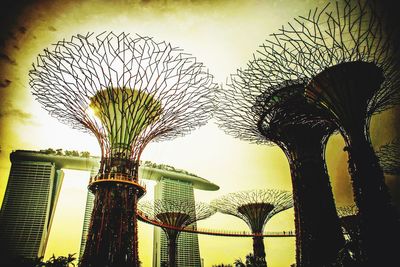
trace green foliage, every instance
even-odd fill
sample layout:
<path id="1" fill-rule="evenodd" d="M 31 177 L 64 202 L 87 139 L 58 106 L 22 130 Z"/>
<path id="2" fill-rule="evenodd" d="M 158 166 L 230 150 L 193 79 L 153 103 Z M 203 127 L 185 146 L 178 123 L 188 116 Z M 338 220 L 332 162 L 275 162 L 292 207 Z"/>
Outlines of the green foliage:
<path id="1" fill-rule="evenodd" d="M 165 164 L 160 164 L 154 163 L 150 161 L 146 160 L 148 161 L 140 162 L 140 164 L 146 167 L 155 168 L 163 170 L 172 171 L 178 173 L 180 173 L 190 175 L 196 177 L 200 177 L 195 174 L 194 174 L 182 169 L 178 169 L 172 166 Z"/>
<path id="2" fill-rule="evenodd" d="M 251 253 L 250 253 L 246 255 L 246 259 L 244 263 L 241 259 L 241 258 L 235 260 L 234 265 L 236 267 L 265 267 L 265 263 L 263 262 L 257 261 L 256 257 Z"/>
<path id="3" fill-rule="evenodd" d="M 90 152 L 86 151 L 82 151 L 81 153 L 80 151 L 80 157 L 87 158 L 91 157 L 90 156 Z"/>
<path id="4" fill-rule="evenodd" d="M 68 150 L 62 151 L 64 150 L 60 148 L 55 150 L 51 148 L 47 148 L 49 149 L 41 150 L 40 151 L 41 153 L 50 155 L 65 156 L 71 156 L 78 157 L 89 158 L 90 156 L 90 152 L 86 151 L 78 152 L 80 151 L 74 150 Z"/>
<path id="5" fill-rule="evenodd" d="M 56 258 L 54 254 L 53 255 L 48 261 L 47 260 L 44 266 L 47 267 L 64 267 L 75 266 L 75 264 L 73 262 L 77 259 L 73 256 L 76 254 L 68 254 L 68 256 L 67 257 L 61 256 L 57 257 Z"/>

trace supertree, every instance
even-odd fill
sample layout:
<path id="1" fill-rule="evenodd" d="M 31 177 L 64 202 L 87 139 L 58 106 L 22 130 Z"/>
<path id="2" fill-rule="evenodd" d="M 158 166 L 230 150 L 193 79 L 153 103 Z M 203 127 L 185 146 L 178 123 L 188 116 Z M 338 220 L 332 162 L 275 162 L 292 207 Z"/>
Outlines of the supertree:
<path id="1" fill-rule="evenodd" d="M 258 190 L 244 191 L 228 194 L 218 199 L 212 201 L 210 205 L 215 208 L 219 212 L 235 216 L 245 221 L 255 236 L 253 238 L 253 254 L 258 265 L 257 266 L 267 266 L 263 235 L 257 235 L 263 233 L 266 223 L 276 214 L 292 207 L 293 205 L 292 194 L 286 191 L 270 189 L 265 189 L 263 190 Z"/>
<path id="2" fill-rule="evenodd" d="M 155 200 L 154 202 L 146 201 L 140 202 L 138 208 L 146 217 L 161 223 L 160 227 L 162 228 L 166 235 L 168 242 L 168 267 L 177 267 L 176 257 L 177 251 L 177 241 L 180 234 L 179 228 L 184 228 L 197 221 L 208 218 L 215 213 L 215 210 L 211 208 L 207 204 L 200 202 L 196 202 L 188 200 Z M 169 227 L 163 227 L 163 225 L 175 227 L 176 229 Z"/>
<path id="3" fill-rule="evenodd" d="M 118 35 L 111 32 L 98 35 L 91 34 L 74 36 L 69 40 L 62 40 L 39 56 L 30 73 L 30 85 L 36 98 L 52 116 L 76 129 L 91 133 L 97 138 L 101 149 L 101 158 L 99 174 L 90 181 L 89 188 L 95 195 L 94 206 L 85 251 L 81 262 L 81 266 L 138 266 L 137 221 L 136 209 L 138 200 L 145 192 L 145 188 L 138 182 L 138 167 L 141 154 L 150 141 L 168 140 L 185 134 L 207 122 L 214 107 L 212 102 L 213 92 L 216 86 L 212 81 L 212 77 L 195 58 L 164 42 L 155 42 L 152 38 L 137 36 L 133 38 L 124 33 Z"/>
<path id="4" fill-rule="evenodd" d="M 221 90 L 219 107 L 216 113 L 219 125 L 225 132 L 237 138 L 259 144 L 278 145 L 284 152 L 289 162 L 292 180 L 296 231 L 296 260 L 298 266 L 318 266 L 335 261 L 339 252 L 345 243 L 338 218 L 325 162 L 325 149 L 328 138 L 336 128 L 334 124 L 325 119 L 327 112 L 309 104 L 304 97 L 304 87 L 306 81 L 302 75 L 290 72 L 291 62 L 283 57 L 272 48 L 257 54 L 258 58 L 249 62 L 245 70 L 239 70 L 236 74 L 231 76 L 231 81 L 225 89 Z"/>
<path id="5" fill-rule="evenodd" d="M 325 6 L 322 10 L 316 9 L 305 16 L 296 18 L 294 23 L 290 23 L 286 28 L 282 27 L 279 33 L 272 35 L 276 38 L 270 41 L 263 47 L 267 49 L 273 48 L 292 64 L 289 72 L 304 76 L 308 79 L 305 89 L 305 95 L 309 102 L 329 112 L 329 119 L 334 122 L 345 141 L 349 159 L 349 170 L 352 180 L 355 201 L 359 209 L 362 252 L 362 260 L 366 265 L 383 264 L 391 265 L 394 261 L 395 251 L 393 244 L 397 244 L 400 237 L 400 227 L 397 214 L 393 206 L 384 180 L 383 173 L 371 144 L 369 133 L 370 117 L 399 103 L 400 96 L 398 88 L 400 84 L 400 71 L 398 59 L 398 49 L 392 35 L 384 30 L 383 20 L 374 11 L 372 1 L 354 1 L 346 0 L 340 3 Z M 391 239 L 392 243 L 388 241 L 387 235 Z M 387 230 L 387 234 L 381 232 Z"/>
<path id="6" fill-rule="evenodd" d="M 353 256 L 352 257 L 358 262 L 361 255 L 360 254 L 360 246 L 359 242 L 360 240 L 359 223 L 358 208 L 354 205 L 350 205 L 337 208 L 338 214 L 340 218 L 342 226 L 349 237 L 348 245 L 348 249 L 352 252 Z"/>
<path id="7" fill-rule="evenodd" d="M 396 139 L 380 147 L 378 151 L 376 153 L 379 159 L 380 164 L 382 167 L 384 172 L 388 174 L 395 175 L 400 175 L 400 139 Z"/>

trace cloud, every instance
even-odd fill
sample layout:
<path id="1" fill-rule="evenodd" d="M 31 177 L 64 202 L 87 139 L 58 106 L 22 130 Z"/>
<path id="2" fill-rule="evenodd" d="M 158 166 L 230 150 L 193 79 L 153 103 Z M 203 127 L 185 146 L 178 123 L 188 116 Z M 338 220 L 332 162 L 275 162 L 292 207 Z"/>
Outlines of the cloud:
<path id="1" fill-rule="evenodd" d="M 22 26 L 21 25 L 18 29 L 18 30 L 21 34 L 25 34 L 27 30 L 26 27 Z"/>
<path id="2" fill-rule="evenodd" d="M 12 59 L 7 55 L 4 53 L 0 53 L 0 60 L 2 60 L 10 64 L 15 65 L 16 65 L 16 61 Z"/>
<path id="3" fill-rule="evenodd" d="M 0 88 L 4 88 L 10 85 L 11 83 L 11 81 L 7 79 L 3 79 L 5 80 L 0 80 Z"/>
<path id="4" fill-rule="evenodd" d="M 33 124 L 32 117 L 32 115 L 10 105 L 7 106 L 9 107 L 5 107 L 1 110 L 0 111 L 0 120 L 1 120 L 7 117 L 15 119 L 21 122 L 32 124 Z"/>

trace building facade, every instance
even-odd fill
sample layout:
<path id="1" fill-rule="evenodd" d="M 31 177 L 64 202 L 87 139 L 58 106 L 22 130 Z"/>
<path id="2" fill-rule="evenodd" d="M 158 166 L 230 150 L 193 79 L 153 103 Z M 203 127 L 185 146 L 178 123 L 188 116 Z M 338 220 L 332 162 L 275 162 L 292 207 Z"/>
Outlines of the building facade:
<path id="1" fill-rule="evenodd" d="M 60 170 L 56 170 L 54 163 L 46 162 L 14 161 L 11 168 L 8 182 L 0 214 L 0 244 L 2 244 L 2 253 L 8 257 L 15 257 L 20 256 L 28 258 L 33 258 L 43 256 L 45 251 L 53 217 L 55 212 L 55 208 L 63 178 L 63 172 Z"/>
<path id="2" fill-rule="evenodd" d="M 194 193 L 193 184 L 187 181 L 183 181 L 165 178 L 161 178 L 155 186 L 155 200 L 188 200 L 188 203 L 194 203 Z M 177 267 L 201 267 L 200 253 L 198 239 L 198 235 L 191 233 L 181 232 L 177 241 Z M 163 266 L 163 262 L 168 263 L 168 243 L 166 235 L 160 227 L 154 227 L 153 246 L 153 267 L 159 267 Z M 196 222 L 192 226 L 196 227 Z"/>
<path id="3" fill-rule="evenodd" d="M 17 257 L 34 258 L 44 256 L 47 243 L 61 188 L 64 175 L 62 169 L 91 170 L 98 167 L 98 159 L 94 158 L 86 158 L 50 155 L 43 152 L 18 150 L 10 153 L 11 167 L 8 182 L 0 214 L 0 242 L 1 248 L 0 253 L 8 258 Z"/>
<path id="4" fill-rule="evenodd" d="M 81 241 L 79 254 L 79 258 L 81 258 L 84 252 L 85 247 L 86 245 L 87 237 L 89 230 L 90 223 L 92 211 L 93 211 L 94 201 L 95 196 L 94 195 L 90 190 L 87 190 L 87 197 L 86 201 L 84 217 L 82 233 L 81 237 Z M 98 171 L 98 167 L 91 169 L 90 176 L 92 177 L 96 175 Z"/>

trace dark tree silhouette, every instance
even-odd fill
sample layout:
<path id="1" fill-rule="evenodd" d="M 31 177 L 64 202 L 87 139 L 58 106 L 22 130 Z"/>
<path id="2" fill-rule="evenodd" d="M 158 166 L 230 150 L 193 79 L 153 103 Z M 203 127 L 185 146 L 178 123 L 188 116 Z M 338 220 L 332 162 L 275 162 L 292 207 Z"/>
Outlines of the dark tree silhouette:
<path id="1" fill-rule="evenodd" d="M 217 87 L 212 82 L 212 78 L 194 58 L 165 42 L 156 43 L 152 38 L 138 36 L 133 38 L 125 34 L 104 33 L 97 36 L 92 34 L 75 36 L 68 40 L 62 40 L 39 56 L 30 73 L 30 85 L 36 98 L 51 115 L 76 129 L 92 133 L 98 140 L 101 150 L 101 161 L 98 175 L 90 181 L 89 189 L 95 194 L 94 207 L 87 241 L 81 264 L 83 266 L 138 266 L 137 221 L 136 209 L 138 200 L 145 192 L 145 188 L 138 182 L 138 167 L 141 154 L 148 143 L 152 141 L 168 140 L 185 134 L 207 122 L 214 107 L 213 101 L 213 90 Z"/>
<path id="2" fill-rule="evenodd" d="M 285 67 L 289 70 L 292 63 L 272 48 L 267 49 L 258 54 L 259 58 L 249 62 L 246 70 L 238 70 L 237 75 L 232 75 L 229 87 L 221 92 L 219 108 L 216 113 L 219 125 L 225 132 L 241 139 L 260 144 L 277 144 L 285 153 L 289 162 L 292 179 L 295 217 L 296 237 L 296 259 L 298 266 L 314 266 L 326 264 L 335 261 L 340 250 L 344 244 L 344 240 L 336 210 L 325 162 L 325 150 L 327 139 L 336 128 L 333 123 L 325 119 L 329 113 L 308 103 L 304 97 L 304 91 L 305 81 L 302 76 L 294 72 L 292 74 L 282 71 Z"/>
<path id="3" fill-rule="evenodd" d="M 239 218 L 246 222 L 246 223 L 254 234 L 263 234 L 266 223 L 276 214 L 292 207 L 293 205 L 292 195 L 287 191 L 268 189 L 257 190 L 237 192 L 226 195 L 218 199 L 212 201 L 210 205 L 220 212 L 234 216 Z M 259 266 L 267 266 L 263 237 L 255 235 L 253 238 L 253 251 L 255 260 Z"/>
<path id="4" fill-rule="evenodd" d="M 140 202 L 138 208 L 144 215 L 153 220 L 155 220 L 161 223 L 161 227 L 167 236 L 168 242 L 168 267 L 177 267 L 176 259 L 177 247 L 177 241 L 180 233 L 179 228 L 184 228 L 195 222 L 209 217 L 216 212 L 214 209 L 210 208 L 207 204 L 199 202 L 195 202 L 187 200 L 156 200 L 153 202 Z M 169 227 L 163 227 L 162 225 L 175 227 L 178 229 L 172 229 Z"/>
<path id="5" fill-rule="evenodd" d="M 39 257 L 31 259 L 31 258 L 18 257 L 14 258 L 7 259 L 3 259 L 2 266 L 7 267 L 66 267 L 75 266 L 74 262 L 76 259 L 74 255 L 76 254 L 68 254 L 68 256 L 59 256 L 57 257 L 53 254 L 47 261 L 43 261 L 43 257 Z"/>
<path id="6" fill-rule="evenodd" d="M 396 139 L 380 147 L 378 151 L 376 153 L 379 159 L 380 164 L 382 167 L 384 172 L 388 174 L 395 175 L 400 175 L 400 139 Z"/>
<path id="7" fill-rule="evenodd" d="M 349 156 L 349 172 L 352 178 L 355 201 L 359 209 L 362 252 L 362 260 L 365 265 L 393 265 L 395 261 L 396 245 L 400 239 L 400 227 L 397 214 L 391 202 L 380 165 L 371 145 L 369 133 L 369 123 L 372 114 L 378 113 L 399 103 L 400 68 L 398 60 L 398 49 L 392 35 L 384 31 L 382 20 L 374 11 L 371 1 L 345 1 L 310 11 L 307 16 L 296 18 L 294 23 L 282 28 L 279 33 L 274 34 L 275 39 L 270 41 L 263 47 L 268 50 L 273 47 L 281 57 L 290 62 L 289 68 L 281 70 L 289 75 L 294 73 L 307 78 L 308 82 L 305 88 L 305 94 L 308 101 L 329 112 L 329 119 L 334 122 L 344 138 Z"/>

